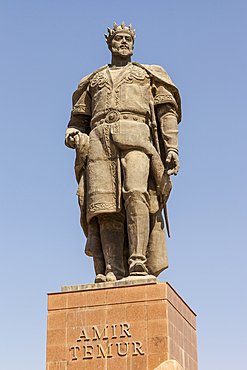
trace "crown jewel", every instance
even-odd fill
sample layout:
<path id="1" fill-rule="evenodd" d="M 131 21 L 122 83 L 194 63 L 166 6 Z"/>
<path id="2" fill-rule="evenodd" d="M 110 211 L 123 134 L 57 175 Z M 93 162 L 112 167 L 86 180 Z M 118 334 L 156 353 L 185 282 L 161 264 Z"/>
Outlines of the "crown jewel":
<path id="1" fill-rule="evenodd" d="M 136 38 L 135 34 L 135 30 L 132 30 L 132 24 L 129 25 L 129 27 L 126 27 L 124 22 L 122 22 L 121 26 L 118 26 L 114 21 L 114 24 L 113 29 L 107 28 L 108 32 L 108 36 L 107 34 L 104 34 L 106 39 L 106 41 L 108 45 L 110 44 L 112 39 L 116 33 L 122 32 L 126 32 L 130 34 L 134 43 L 135 38 Z"/>

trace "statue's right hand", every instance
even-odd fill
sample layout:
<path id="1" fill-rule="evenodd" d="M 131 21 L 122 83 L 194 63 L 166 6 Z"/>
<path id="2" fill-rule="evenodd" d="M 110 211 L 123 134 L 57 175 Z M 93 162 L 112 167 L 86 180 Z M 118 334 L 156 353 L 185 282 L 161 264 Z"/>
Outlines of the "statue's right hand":
<path id="1" fill-rule="evenodd" d="M 75 149 L 76 149 L 75 141 L 75 137 L 80 133 L 81 133 L 78 129 L 69 127 L 66 131 L 65 138 L 65 145 L 70 148 Z"/>

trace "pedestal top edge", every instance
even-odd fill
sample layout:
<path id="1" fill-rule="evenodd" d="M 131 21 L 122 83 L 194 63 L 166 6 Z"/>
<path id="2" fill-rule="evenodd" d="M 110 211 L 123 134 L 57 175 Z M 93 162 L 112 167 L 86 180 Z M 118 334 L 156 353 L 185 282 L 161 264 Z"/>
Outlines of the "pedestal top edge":
<path id="1" fill-rule="evenodd" d="M 159 279 L 153 276 L 145 276 L 141 277 L 134 277 L 122 279 L 114 282 L 107 282 L 88 284 L 75 285 L 67 286 L 62 286 L 61 288 L 61 293 L 80 291 L 96 290 L 120 287 L 124 287 L 136 285 L 153 284 L 157 284 L 161 283 Z"/>

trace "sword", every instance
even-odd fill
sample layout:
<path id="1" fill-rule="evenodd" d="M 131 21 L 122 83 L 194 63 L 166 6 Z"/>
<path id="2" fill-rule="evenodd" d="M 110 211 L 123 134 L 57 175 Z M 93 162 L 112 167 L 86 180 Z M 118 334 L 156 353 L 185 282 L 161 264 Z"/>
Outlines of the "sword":
<path id="1" fill-rule="evenodd" d="M 155 114 L 154 105 L 153 101 L 150 101 L 149 106 L 150 104 L 151 120 L 151 127 L 154 144 L 154 146 L 160 156 L 160 148 L 158 135 L 156 118 Z M 170 233 L 168 215 L 166 201 L 165 202 L 164 196 L 162 196 L 162 200 L 164 211 L 165 220 L 167 232 L 168 237 L 170 238 Z"/>

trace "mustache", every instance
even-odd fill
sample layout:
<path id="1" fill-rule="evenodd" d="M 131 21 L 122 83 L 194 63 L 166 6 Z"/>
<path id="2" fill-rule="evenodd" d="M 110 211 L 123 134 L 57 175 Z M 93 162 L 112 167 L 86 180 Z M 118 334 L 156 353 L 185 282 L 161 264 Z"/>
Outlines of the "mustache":
<path id="1" fill-rule="evenodd" d="M 120 48 L 124 48 L 129 49 L 129 46 L 127 44 L 123 44 L 118 47 Z"/>

